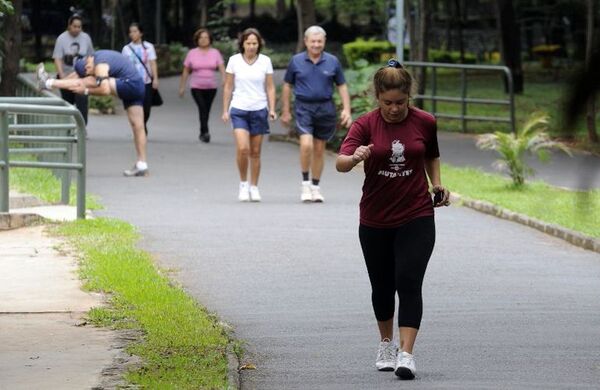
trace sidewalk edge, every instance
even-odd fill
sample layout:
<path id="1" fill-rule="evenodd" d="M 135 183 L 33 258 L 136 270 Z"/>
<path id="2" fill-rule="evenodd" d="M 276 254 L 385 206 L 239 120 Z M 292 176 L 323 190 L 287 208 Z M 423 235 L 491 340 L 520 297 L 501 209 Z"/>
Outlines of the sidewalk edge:
<path id="1" fill-rule="evenodd" d="M 571 244 L 582 248 L 588 250 L 600 253 L 600 240 L 572 230 L 556 225 L 552 224 L 506 209 L 485 201 L 471 199 L 456 193 L 451 193 L 451 202 L 460 204 L 477 211 L 524 225 L 535 229 L 539 231 L 564 240 Z"/>

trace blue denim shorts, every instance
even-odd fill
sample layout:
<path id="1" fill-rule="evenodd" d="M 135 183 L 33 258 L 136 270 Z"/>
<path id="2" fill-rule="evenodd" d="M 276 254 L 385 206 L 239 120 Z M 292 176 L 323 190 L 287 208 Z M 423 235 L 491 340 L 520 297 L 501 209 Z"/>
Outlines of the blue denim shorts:
<path id="1" fill-rule="evenodd" d="M 296 127 L 299 135 L 310 134 L 316 138 L 327 141 L 331 139 L 335 132 L 337 119 L 335 103 L 331 100 L 320 102 L 304 102 L 296 99 L 295 104 Z"/>
<path id="2" fill-rule="evenodd" d="M 245 129 L 249 131 L 250 135 L 256 135 L 267 134 L 269 133 L 268 112 L 267 108 L 254 111 L 248 111 L 230 107 L 230 116 L 232 123 L 234 129 Z"/>
<path id="3" fill-rule="evenodd" d="M 142 79 L 121 79 L 117 78 L 115 79 L 117 95 L 123 102 L 125 109 L 131 106 L 136 105 L 143 106 L 145 94 L 145 85 Z"/>

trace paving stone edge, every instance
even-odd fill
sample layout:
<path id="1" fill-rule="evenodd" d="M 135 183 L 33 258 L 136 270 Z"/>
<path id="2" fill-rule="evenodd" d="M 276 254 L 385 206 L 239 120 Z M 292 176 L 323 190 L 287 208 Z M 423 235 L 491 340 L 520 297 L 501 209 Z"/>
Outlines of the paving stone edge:
<path id="1" fill-rule="evenodd" d="M 519 223 L 555 237 L 562 239 L 573 245 L 589 250 L 600 253 L 600 240 L 572 230 L 556 225 L 552 224 L 515 212 L 506 209 L 485 201 L 471 199 L 456 193 L 452 193 L 451 198 L 451 202 L 465 206 L 480 212 L 511 221 Z"/>

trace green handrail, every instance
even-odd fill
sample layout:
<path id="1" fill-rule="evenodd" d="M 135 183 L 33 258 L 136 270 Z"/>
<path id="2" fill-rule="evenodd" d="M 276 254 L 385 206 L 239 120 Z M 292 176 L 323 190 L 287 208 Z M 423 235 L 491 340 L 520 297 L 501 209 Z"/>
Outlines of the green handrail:
<path id="1" fill-rule="evenodd" d="M 56 98 L 43 98 L 1 97 L 0 102 L 0 212 L 9 212 L 9 171 L 10 167 L 48 168 L 54 169 L 77 170 L 77 218 L 85 219 L 85 195 L 86 157 L 85 124 L 81 113 L 73 106 L 67 104 Z M 69 160 L 61 162 L 40 161 L 36 162 L 26 161 L 14 161 L 9 158 L 9 141 L 48 142 L 56 143 L 77 144 L 77 162 L 73 163 Z M 42 136 L 31 136 L 9 135 L 11 127 L 17 129 L 21 128 L 19 124 L 9 125 L 9 114 L 16 119 L 19 114 L 34 115 L 50 115 L 58 117 L 66 117 L 75 122 L 75 136 L 54 136 L 46 134 Z M 42 129 L 44 125 L 36 124 L 30 127 L 37 129 Z M 48 127 L 51 131 L 57 124 L 49 124 Z M 43 148 L 30 148 L 29 151 L 36 151 Z M 70 156 L 68 148 L 65 155 Z M 63 179 L 63 195 L 64 193 L 64 181 Z"/>

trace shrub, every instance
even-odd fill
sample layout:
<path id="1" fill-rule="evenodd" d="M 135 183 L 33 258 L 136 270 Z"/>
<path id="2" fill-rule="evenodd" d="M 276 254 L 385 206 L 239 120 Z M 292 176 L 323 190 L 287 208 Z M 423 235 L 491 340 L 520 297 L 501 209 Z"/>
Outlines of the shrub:
<path id="1" fill-rule="evenodd" d="M 112 96 L 90 96 L 89 101 L 89 108 L 97 110 L 103 114 L 115 114 L 115 104 Z"/>
<path id="2" fill-rule="evenodd" d="M 452 51 L 442 50 L 430 49 L 428 55 L 430 61 L 440 63 L 461 63 L 459 51 Z M 464 53 L 464 64 L 474 64 L 477 62 L 477 58 L 474 54 L 470 53 Z"/>
<path id="3" fill-rule="evenodd" d="M 343 52 L 347 62 L 350 67 L 355 67 L 355 63 L 360 60 L 366 60 L 368 63 L 375 64 L 385 63 L 389 58 L 395 57 L 395 53 L 396 49 L 394 45 L 388 41 L 365 40 L 360 38 L 355 41 L 347 43 L 343 45 Z M 404 48 L 405 59 L 408 57 L 408 49 Z"/>
<path id="4" fill-rule="evenodd" d="M 478 137 L 477 146 L 482 149 L 494 150 L 500 155 L 500 159 L 496 161 L 495 166 L 500 169 L 507 170 L 512 180 L 515 187 L 520 187 L 524 185 L 526 176 L 534 173 L 533 169 L 526 164 L 524 158 L 525 152 L 535 153 L 541 161 L 547 161 L 549 158 L 548 150 L 553 149 L 561 150 L 571 156 L 569 149 L 563 144 L 559 142 L 551 140 L 545 130 L 548 123 L 548 116 L 544 113 L 533 113 L 524 125 L 521 131 L 517 133 L 504 133 L 498 131 L 492 134 L 484 134 Z"/>

